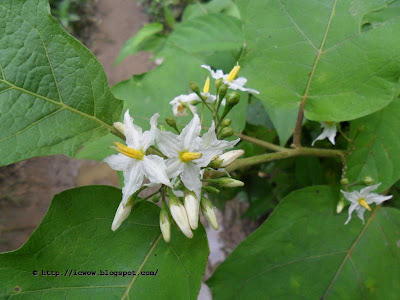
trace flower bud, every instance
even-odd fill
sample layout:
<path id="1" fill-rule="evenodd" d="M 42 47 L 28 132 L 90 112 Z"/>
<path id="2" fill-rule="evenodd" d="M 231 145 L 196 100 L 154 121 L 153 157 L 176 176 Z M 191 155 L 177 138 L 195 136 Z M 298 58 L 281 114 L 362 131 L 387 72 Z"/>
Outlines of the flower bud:
<path id="1" fill-rule="evenodd" d="M 241 181 L 233 179 L 229 177 L 220 177 L 222 178 L 212 179 L 204 179 L 204 181 L 209 182 L 220 185 L 222 187 L 239 187 L 244 185 L 245 184 Z"/>
<path id="2" fill-rule="evenodd" d="M 124 135 L 125 135 L 125 125 L 123 123 L 119 122 L 116 122 L 113 124 L 116 129 L 121 133 Z"/>
<path id="3" fill-rule="evenodd" d="M 193 192 L 187 192 L 185 193 L 184 204 L 187 215 L 190 227 L 194 230 L 197 229 L 198 225 L 200 202 L 197 198 Z"/>
<path id="4" fill-rule="evenodd" d="M 366 176 L 363 180 L 362 183 L 366 185 L 373 185 L 375 183 L 374 179 L 370 176 Z"/>
<path id="5" fill-rule="evenodd" d="M 164 240 L 168 243 L 169 243 L 171 234 L 170 229 L 170 222 L 168 214 L 168 209 L 164 201 L 163 202 L 162 207 L 160 213 L 160 227 Z"/>
<path id="6" fill-rule="evenodd" d="M 203 186 L 202 189 L 206 192 L 213 194 L 218 194 L 220 191 L 216 188 L 212 186 Z"/>
<path id="7" fill-rule="evenodd" d="M 224 84 L 220 86 L 219 91 L 219 98 L 221 102 L 222 100 L 225 96 L 227 92 L 228 88 L 229 87 L 225 84 Z"/>
<path id="8" fill-rule="evenodd" d="M 220 78 L 215 81 L 215 85 L 217 89 L 220 87 L 223 82 L 223 80 L 224 79 Z"/>
<path id="9" fill-rule="evenodd" d="M 200 90 L 198 86 L 195 82 L 191 81 L 190 83 L 190 87 L 193 92 L 197 94 L 200 94 Z"/>
<path id="10" fill-rule="evenodd" d="M 240 95 L 237 91 L 233 91 L 226 95 L 226 97 L 227 105 L 232 106 L 234 106 L 238 104 L 240 100 Z"/>
<path id="11" fill-rule="evenodd" d="M 133 204 L 131 203 L 133 202 L 128 203 L 125 207 L 123 206 L 122 202 L 121 202 L 118 208 L 111 226 L 112 231 L 116 231 L 120 226 L 124 220 L 128 217 L 132 209 Z"/>
<path id="12" fill-rule="evenodd" d="M 233 135 L 234 133 L 233 129 L 230 127 L 226 127 L 222 129 L 219 135 L 219 139 L 224 139 L 229 137 Z"/>
<path id="13" fill-rule="evenodd" d="M 232 122 L 231 119 L 225 119 L 221 122 L 221 126 L 223 127 L 227 127 L 230 126 Z"/>
<path id="14" fill-rule="evenodd" d="M 346 202 L 345 204 L 344 198 L 345 197 L 341 196 L 337 204 L 336 211 L 338 214 L 341 213 L 341 212 L 345 206 Z"/>
<path id="15" fill-rule="evenodd" d="M 341 185 L 348 185 L 349 184 L 349 180 L 346 178 L 342 178 L 340 182 Z"/>
<path id="16" fill-rule="evenodd" d="M 221 160 L 222 162 L 220 166 L 222 168 L 227 166 L 230 164 L 239 157 L 245 153 L 245 151 L 240 149 L 241 150 L 235 150 L 229 151 L 219 156 L 218 160 Z"/>
<path id="17" fill-rule="evenodd" d="M 180 229 L 186 237 L 190 238 L 194 237 L 190 227 L 187 216 L 186 211 L 180 200 L 173 194 L 172 190 L 169 190 L 169 206 L 171 214 L 176 223 Z"/>
<path id="18" fill-rule="evenodd" d="M 180 132 L 178 128 L 177 127 L 175 119 L 171 118 L 166 118 L 165 120 L 168 125 L 174 129 L 179 133 Z"/>
<path id="19" fill-rule="evenodd" d="M 212 204 L 206 197 L 202 197 L 201 200 L 201 206 L 202 212 L 205 217 L 214 230 L 218 230 L 219 226 L 217 220 L 214 208 L 213 208 Z"/>
<path id="20" fill-rule="evenodd" d="M 197 100 L 193 100 L 189 102 L 191 105 L 195 106 L 199 104 L 200 103 L 202 103 L 202 101 Z"/>

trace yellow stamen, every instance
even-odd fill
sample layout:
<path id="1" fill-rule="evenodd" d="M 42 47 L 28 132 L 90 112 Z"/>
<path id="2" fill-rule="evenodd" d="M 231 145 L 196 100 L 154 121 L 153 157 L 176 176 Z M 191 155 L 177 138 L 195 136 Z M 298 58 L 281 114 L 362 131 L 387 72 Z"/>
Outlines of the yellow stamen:
<path id="1" fill-rule="evenodd" d="M 232 82 L 237 76 L 239 72 L 240 68 L 239 64 L 238 66 L 237 64 L 230 72 L 227 78 L 227 79 L 228 82 Z"/>
<path id="2" fill-rule="evenodd" d="M 360 198 L 358 201 L 360 205 L 364 207 L 368 210 L 371 211 L 371 209 L 369 205 L 367 203 L 364 198 Z"/>
<path id="3" fill-rule="evenodd" d="M 144 154 L 142 150 L 139 150 L 133 149 L 122 144 L 118 142 L 114 142 L 114 144 L 116 147 L 114 149 L 119 152 L 129 157 L 134 158 L 140 160 L 142 160 L 144 156 Z"/>
<path id="4" fill-rule="evenodd" d="M 185 151 L 182 151 L 179 155 L 181 161 L 184 162 L 189 162 L 193 160 L 198 159 L 202 157 L 202 153 L 198 153 Z"/>
<path id="5" fill-rule="evenodd" d="M 177 109 L 179 113 L 180 112 L 183 112 L 185 110 L 185 106 L 183 105 L 179 105 Z"/>
<path id="6" fill-rule="evenodd" d="M 203 89 L 203 93 L 208 93 L 210 89 L 210 79 L 208 76 L 207 78 L 204 85 Z"/>

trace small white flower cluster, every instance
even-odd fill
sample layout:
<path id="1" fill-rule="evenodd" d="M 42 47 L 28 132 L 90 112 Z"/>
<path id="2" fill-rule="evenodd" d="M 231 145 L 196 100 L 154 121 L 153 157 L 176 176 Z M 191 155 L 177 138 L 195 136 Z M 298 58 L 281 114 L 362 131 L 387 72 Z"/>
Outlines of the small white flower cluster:
<path id="1" fill-rule="evenodd" d="M 210 80 L 208 76 L 204 85 L 203 92 L 198 94 L 194 92 L 189 94 L 183 94 L 176 97 L 169 103 L 172 105 L 173 114 L 177 117 L 183 116 L 187 116 L 188 110 L 193 115 L 197 113 L 196 105 L 203 101 L 208 104 L 214 104 L 218 99 L 217 95 L 210 94 Z M 221 80 L 221 84 L 225 84 L 229 89 L 235 90 L 239 90 L 255 94 L 260 94 L 257 90 L 243 87 L 247 83 L 247 79 L 243 77 L 236 78 L 238 75 L 240 68 L 239 64 L 233 68 L 229 74 L 224 74 L 222 70 L 213 71 L 210 66 L 206 65 L 201 65 L 201 67 L 207 69 L 212 77 L 216 80 Z M 226 102 L 226 99 L 221 99 L 220 106 L 225 106 Z M 200 96 L 203 98 L 202 100 Z"/>
<path id="2" fill-rule="evenodd" d="M 168 131 L 162 131 L 157 127 L 158 113 L 150 119 L 151 130 L 143 132 L 141 128 L 135 125 L 127 109 L 124 116 L 124 123 L 118 123 L 114 125 L 126 138 L 126 145 L 116 142 L 114 149 L 120 153 L 107 157 L 104 161 L 109 164 L 111 168 L 123 172 L 124 178 L 123 197 L 112 224 L 112 230 L 116 230 L 129 215 L 133 205 L 133 196 L 138 193 L 143 185 L 144 178 L 148 178 L 150 186 L 162 184 L 163 191 L 168 191 L 168 208 L 163 199 L 160 217 L 160 228 L 166 241 L 170 241 L 170 227 L 169 212 L 182 232 L 189 238 L 193 237 L 192 230 L 197 229 L 200 208 L 213 228 L 218 228 L 214 210 L 212 204 L 202 193 L 202 179 L 204 172 L 209 165 L 211 161 L 217 161 L 218 168 L 226 166 L 244 153 L 241 149 L 223 154 L 226 150 L 236 145 L 240 139 L 232 141 L 219 140 L 216 135 L 214 121 L 206 133 L 200 136 L 201 128 L 200 118 L 196 113 L 188 125 L 177 135 Z M 244 184 L 228 177 L 215 179 L 222 186 L 237 186 Z M 156 145 L 160 155 L 149 155 L 145 152 Z M 184 195 L 184 205 L 176 195 L 180 196 Z"/>

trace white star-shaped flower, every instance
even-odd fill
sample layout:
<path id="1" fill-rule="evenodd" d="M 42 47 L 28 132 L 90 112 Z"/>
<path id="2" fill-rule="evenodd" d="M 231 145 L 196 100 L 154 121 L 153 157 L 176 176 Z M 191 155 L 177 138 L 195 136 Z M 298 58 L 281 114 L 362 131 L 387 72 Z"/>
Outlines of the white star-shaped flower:
<path id="1" fill-rule="evenodd" d="M 191 191 L 195 192 L 196 196 L 200 199 L 201 186 L 202 186 L 200 178 L 201 174 L 200 167 L 206 167 L 215 156 L 221 154 L 227 149 L 231 148 L 238 143 L 240 139 L 230 142 L 222 140 L 218 140 L 215 134 L 215 126 L 214 122 L 208 132 L 204 134 L 202 138 L 199 137 L 201 129 L 200 120 L 197 113 L 180 133 L 180 136 L 168 131 L 160 131 L 157 127 L 157 117 L 151 119 L 151 123 L 152 129 L 155 133 L 157 144 L 162 153 L 169 158 L 165 160 L 167 168 L 167 173 L 170 178 L 180 177 L 185 187 Z"/>
<path id="2" fill-rule="evenodd" d="M 172 107 L 174 116 L 186 116 L 188 115 L 187 110 L 188 107 L 192 113 L 195 114 L 197 113 L 197 109 L 196 106 L 192 105 L 191 102 L 194 101 L 201 101 L 197 94 L 193 93 L 187 95 L 183 94 L 176 97 L 169 103 Z"/>
<path id="3" fill-rule="evenodd" d="M 123 129 L 126 139 L 127 146 L 117 142 L 113 143 L 117 146 L 115 148 L 120 154 L 112 155 L 104 159 L 104 162 L 108 163 L 113 170 L 122 171 L 124 176 L 124 182 L 122 204 L 125 207 L 130 196 L 134 194 L 142 185 L 145 176 L 153 184 L 163 184 L 168 186 L 172 186 L 166 172 L 166 166 L 164 160 L 160 156 L 154 155 L 145 155 L 146 150 L 152 145 L 154 144 L 154 132 L 150 131 L 145 131 L 143 134 L 141 128 L 133 124 L 133 120 L 129 114 L 129 110 L 126 110 L 124 117 L 124 125 Z M 159 115 L 154 115 L 150 122 L 157 119 Z"/>
<path id="4" fill-rule="evenodd" d="M 371 211 L 369 204 L 375 203 L 377 206 L 383 202 L 392 198 L 392 195 L 387 196 L 383 196 L 376 193 L 371 192 L 375 190 L 382 184 L 380 183 L 375 185 L 364 188 L 359 191 L 347 192 L 341 191 L 346 199 L 351 202 L 348 212 L 348 218 L 345 224 L 346 224 L 350 221 L 353 211 L 356 210 L 359 218 L 364 222 L 364 213 L 366 209 Z"/>
<path id="5" fill-rule="evenodd" d="M 255 94 L 259 94 L 260 93 L 256 90 L 243 87 L 247 83 L 247 79 L 244 77 L 240 77 L 236 78 L 238 74 L 240 69 L 240 65 L 237 65 L 233 68 L 229 74 L 224 74 L 222 70 L 219 70 L 213 71 L 210 66 L 206 65 L 202 65 L 200 66 L 208 70 L 213 78 L 217 80 L 217 79 L 222 78 L 224 83 L 227 84 L 230 89 L 244 91 Z"/>
<path id="6" fill-rule="evenodd" d="M 322 139 L 328 138 L 330 142 L 334 145 L 335 145 L 335 139 L 337 132 L 337 130 L 336 123 L 332 122 L 320 122 L 321 126 L 323 129 L 322 133 L 312 142 L 312 146 L 314 146 L 315 142 L 319 140 L 324 140 Z"/>

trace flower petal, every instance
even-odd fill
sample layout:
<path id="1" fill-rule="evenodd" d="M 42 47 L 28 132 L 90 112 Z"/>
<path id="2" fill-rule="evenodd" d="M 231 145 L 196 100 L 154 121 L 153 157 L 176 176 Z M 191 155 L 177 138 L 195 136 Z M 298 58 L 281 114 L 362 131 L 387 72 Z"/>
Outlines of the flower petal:
<path id="1" fill-rule="evenodd" d="M 392 198 L 393 196 L 391 195 L 385 196 L 374 193 L 370 193 L 366 198 L 366 202 L 369 204 L 374 203 L 377 205 L 381 204 L 383 202 Z"/>
<path id="2" fill-rule="evenodd" d="M 215 72 L 212 70 L 210 66 L 206 65 L 201 65 L 201 67 L 207 69 L 210 73 L 212 77 L 212 78 L 216 79 L 223 78 L 224 74 L 222 70 L 218 70 Z"/>
<path id="3" fill-rule="evenodd" d="M 354 210 L 355 210 L 358 205 L 358 203 L 355 203 L 351 204 L 348 210 L 348 218 L 345 223 L 345 225 L 348 224 L 348 223 L 351 219 L 352 214 Z"/>
<path id="4" fill-rule="evenodd" d="M 181 142 L 179 136 L 176 135 L 171 132 L 167 131 L 160 131 L 157 127 L 157 120 L 160 114 L 156 114 L 151 118 L 150 122 L 151 126 L 151 131 L 153 131 L 158 146 L 162 153 L 168 157 L 176 157 L 178 156 L 180 151 L 181 151 Z"/>
<path id="5" fill-rule="evenodd" d="M 364 225 L 364 213 L 366 209 L 364 207 L 360 206 L 357 209 L 357 215 L 362 221 Z"/>
<path id="6" fill-rule="evenodd" d="M 201 124 L 199 116 L 195 114 L 191 121 L 185 127 L 182 131 L 179 137 L 180 137 L 183 143 L 182 145 L 183 147 L 181 150 L 192 148 L 192 147 L 196 139 L 199 135 L 201 130 Z"/>
<path id="7" fill-rule="evenodd" d="M 183 165 L 185 164 L 181 162 L 179 158 L 170 158 L 165 160 L 166 167 L 166 171 L 169 178 L 174 178 L 181 174 L 183 170 Z"/>
<path id="8" fill-rule="evenodd" d="M 359 196 L 359 192 L 357 191 L 350 192 L 346 192 L 342 190 L 341 191 L 342 193 L 347 200 L 353 203 L 359 203 L 357 202 L 360 197 Z"/>
<path id="9" fill-rule="evenodd" d="M 381 184 L 382 183 L 377 183 L 379 184 L 372 185 L 364 188 L 360 190 L 360 193 L 361 197 L 367 197 L 369 193 L 377 189 Z"/>
<path id="10" fill-rule="evenodd" d="M 127 170 L 124 170 L 124 186 L 122 190 L 123 195 L 122 202 L 124 206 L 125 206 L 130 196 L 134 194 L 141 186 L 143 182 L 144 176 L 144 172 L 142 166 L 142 161 L 134 160 L 133 161 L 132 165 L 131 163 L 131 168 Z"/>
<path id="11" fill-rule="evenodd" d="M 142 132 L 141 128 L 133 124 L 133 119 L 130 115 L 129 113 L 129 109 L 125 112 L 124 117 L 124 123 L 125 127 L 124 132 L 126 138 L 126 142 L 128 146 L 135 149 L 139 149 L 140 145 L 140 140 Z"/>
<path id="12" fill-rule="evenodd" d="M 184 163 L 182 172 L 181 177 L 180 175 L 182 181 L 186 188 L 195 193 L 198 199 L 200 199 L 201 189 L 202 184 L 200 178 L 200 167 L 195 164 L 191 163 Z"/>
<path id="13" fill-rule="evenodd" d="M 133 163 L 133 159 L 120 153 L 106 157 L 103 161 L 105 162 L 113 169 L 117 171 L 122 171 L 126 170 L 130 168 L 132 163 Z"/>
<path id="14" fill-rule="evenodd" d="M 148 155 L 143 158 L 143 169 L 146 176 L 152 183 L 161 183 L 168 186 L 172 187 L 172 185 L 169 179 L 168 178 L 166 171 L 166 166 L 164 162 L 163 158 L 160 157 L 156 155 Z"/>

